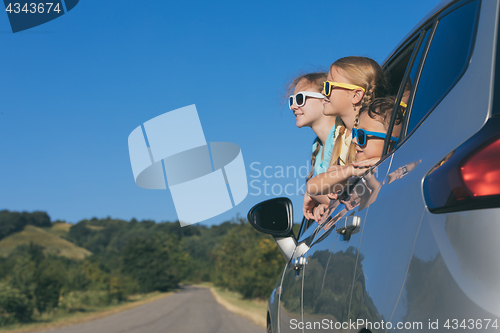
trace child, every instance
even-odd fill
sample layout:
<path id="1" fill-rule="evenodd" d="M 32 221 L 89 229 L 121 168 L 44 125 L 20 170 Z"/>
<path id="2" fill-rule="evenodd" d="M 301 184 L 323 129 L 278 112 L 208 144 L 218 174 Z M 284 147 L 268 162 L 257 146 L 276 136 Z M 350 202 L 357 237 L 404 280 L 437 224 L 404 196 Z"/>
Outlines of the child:
<path id="1" fill-rule="evenodd" d="M 308 176 L 306 181 L 316 175 L 326 171 L 330 165 L 330 159 L 333 147 L 336 121 L 336 117 L 331 117 L 323 115 L 323 96 L 321 92 L 323 88 L 323 84 L 327 77 L 327 73 L 323 72 L 316 72 L 303 75 L 296 78 L 288 87 L 288 92 L 294 94 L 289 96 L 289 106 L 293 113 L 296 119 L 296 125 L 298 128 L 309 127 L 315 132 L 316 138 L 313 143 L 311 161 L 312 169 Z"/>
<path id="2" fill-rule="evenodd" d="M 348 178 L 354 176 L 358 177 L 364 174 L 367 170 L 378 162 L 381 157 L 385 139 L 394 105 L 394 97 L 386 97 L 384 98 L 378 98 L 368 105 L 361 108 L 359 112 L 358 128 L 352 129 L 352 133 L 353 141 L 356 153 L 356 162 L 350 165 L 338 165 L 330 167 L 327 172 L 319 175 L 311 179 L 307 184 L 307 192 L 311 195 L 316 195 L 327 194 L 332 192 L 337 193 L 345 188 Z M 395 123 L 390 140 L 392 145 L 396 143 L 400 132 L 403 113 L 402 107 L 398 106 Z"/>
<path id="3" fill-rule="evenodd" d="M 323 104 L 324 108 L 323 113 L 328 116 L 336 117 L 341 120 L 335 134 L 335 142 L 330 163 L 330 167 L 336 165 L 344 166 L 351 165 L 355 158 L 356 152 L 351 145 L 351 131 L 358 121 L 358 112 L 360 108 L 366 105 L 374 98 L 384 96 L 387 89 L 387 81 L 384 73 L 382 69 L 373 59 L 362 57 L 351 56 L 339 59 L 332 64 L 328 73 L 327 80 L 324 84 L 323 93 L 325 97 Z M 312 213 L 314 208 L 320 202 L 324 204 L 328 203 L 329 199 L 325 197 L 318 197 L 312 198 L 307 193 L 304 199 L 303 212 L 305 217 L 309 219 L 318 219 Z M 311 178 L 308 183 L 315 179 Z M 313 183 L 318 182 L 317 178 Z"/>

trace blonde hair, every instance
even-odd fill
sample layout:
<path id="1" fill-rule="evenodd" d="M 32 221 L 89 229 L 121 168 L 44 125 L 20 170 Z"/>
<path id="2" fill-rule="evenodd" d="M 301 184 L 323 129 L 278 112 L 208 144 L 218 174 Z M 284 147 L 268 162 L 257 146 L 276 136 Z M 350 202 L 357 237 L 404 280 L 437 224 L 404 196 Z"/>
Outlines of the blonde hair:
<path id="1" fill-rule="evenodd" d="M 302 79 L 306 80 L 311 86 L 319 92 L 323 91 L 323 84 L 326 80 L 327 76 L 327 72 L 313 72 L 315 73 L 310 73 L 299 76 L 290 82 L 286 86 L 286 93 L 285 97 L 288 101 L 288 97 L 290 96 L 297 85 Z"/>
<path id="2" fill-rule="evenodd" d="M 350 56 L 336 60 L 330 67 L 330 72 L 334 67 L 342 72 L 342 75 L 348 79 L 350 83 L 362 87 L 365 91 L 360 103 L 360 108 L 368 105 L 374 98 L 381 97 L 387 94 L 388 86 L 388 82 L 383 70 L 377 62 L 370 58 L 355 56 Z M 330 162 L 330 166 L 337 164 L 341 153 L 342 139 L 346 129 L 345 123 L 341 122 L 340 129 L 336 138 Z M 354 145 L 350 145 L 345 164 L 348 165 L 352 164 L 355 160 L 356 151 Z M 357 128 L 359 120 L 359 110 L 355 117 L 354 127 Z"/>
<path id="3" fill-rule="evenodd" d="M 292 94 L 293 91 L 297 85 L 301 80 L 307 81 L 317 92 L 321 92 L 323 89 L 323 84 L 327 78 L 327 72 L 314 72 L 316 73 L 311 73 L 299 76 L 287 85 L 287 93 L 286 97 Z M 316 147 L 312 154 L 311 159 L 311 170 L 306 179 L 306 183 L 314 174 L 314 166 L 316 159 L 318 153 L 321 147 L 320 140 L 317 136 L 312 144 L 316 144 Z"/>

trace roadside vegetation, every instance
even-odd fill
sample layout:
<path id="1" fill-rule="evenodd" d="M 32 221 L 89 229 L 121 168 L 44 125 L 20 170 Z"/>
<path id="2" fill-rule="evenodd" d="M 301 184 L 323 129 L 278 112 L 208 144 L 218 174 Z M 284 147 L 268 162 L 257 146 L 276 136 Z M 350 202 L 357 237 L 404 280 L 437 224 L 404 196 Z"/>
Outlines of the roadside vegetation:
<path id="1" fill-rule="evenodd" d="M 240 293 L 217 287 L 210 286 L 210 289 L 216 300 L 228 310 L 252 320 L 256 324 L 262 327 L 266 327 L 266 316 L 267 302 L 263 299 L 244 299 Z"/>
<path id="2" fill-rule="evenodd" d="M 178 222 L 126 221 L 111 218 L 83 220 L 73 225 L 60 221 L 51 222 L 46 212 L 21 213 L 0 210 L 0 327 L 13 328 L 25 323 L 45 323 L 76 314 L 91 313 L 109 307 L 126 303 L 135 298 L 154 292 L 167 292 L 178 288 L 179 283 L 212 283 L 226 299 L 257 300 L 251 304 L 264 304 L 272 289 L 283 266 L 283 259 L 272 238 L 257 232 L 243 219 L 237 218 L 212 227 L 197 225 L 181 228 Z M 253 311 L 259 311 L 258 305 Z"/>

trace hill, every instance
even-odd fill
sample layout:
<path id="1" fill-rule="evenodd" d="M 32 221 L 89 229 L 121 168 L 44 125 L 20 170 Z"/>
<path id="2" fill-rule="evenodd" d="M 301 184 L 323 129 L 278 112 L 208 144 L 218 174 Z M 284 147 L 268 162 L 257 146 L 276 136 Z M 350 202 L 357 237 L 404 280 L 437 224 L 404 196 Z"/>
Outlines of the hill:
<path id="1" fill-rule="evenodd" d="M 0 256 L 5 257 L 19 245 L 29 245 L 30 242 L 40 245 L 44 247 L 44 253 L 47 255 L 51 254 L 76 259 L 82 259 L 92 254 L 91 252 L 83 248 L 77 246 L 70 242 L 40 228 L 28 224 L 22 231 L 10 235 L 0 241 Z"/>
<path id="2" fill-rule="evenodd" d="M 60 237 L 64 238 L 68 235 L 69 231 L 69 230 L 73 224 L 67 223 L 53 223 L 51 227 L 43 227 L 42 229 L 47 232 Z"/>

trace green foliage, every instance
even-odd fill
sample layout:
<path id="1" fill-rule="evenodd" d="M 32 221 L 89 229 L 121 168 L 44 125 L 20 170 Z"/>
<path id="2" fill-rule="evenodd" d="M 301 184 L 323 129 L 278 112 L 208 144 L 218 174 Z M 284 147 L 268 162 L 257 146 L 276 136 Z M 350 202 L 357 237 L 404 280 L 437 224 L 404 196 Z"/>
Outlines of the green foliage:
<path id="1" fill-rule="evenodd" d="M 13 268 L 10 274 L 6 280 L 12 286 L 17 289 L 25 295 L 28 299 L 32 300 L 34 297 L 34 291 L 36 287 L 36 282 L 34 277 L 36 269 L 36 264 L 27 257 L 19 256 L 15 256 L 10 258 L 13 263 Z"/>
<path id="2" fill-rule="evenodd" d="M 17 289 L 5 283 L 0 282 L 0 326 L 2 326 L 18 322 L 27 322 L 31 320 L 33 309 L 32 303 L 30 301 L 24 294 Z"/>
<path id="3" fill-rule="evenodd" d="M 282 256 L 273 240 L 267 236 L 257 232 L 245 221 L 240 219 L 240 224 L 236 225 L 222 239 L 219 245 L 214 252 L 216 260 L 215 265 L 216 268 L 213 282 L 218 286 L 241 293 L 244 298 L 263 298 L 269 295 L 281 271 L 284 262 Z"/>
<path id="4" fill-rule="evenodd" d="M 156 235 L 150 238 L 136 238 L 129 241 L 123 252 L 123 272 L 138 281 L 141 292 L 162 291 L 167 291 L 177 287 L 180 281 L 180 277 L 178 271 L 181 264 L 181 256 L 179 243 L 176 237 L 166 235 Z"/>
<path id="5" fill-rule="evenodd" d="M 66 277 L 64 273 L 64 265 L 57 259 L 48 258 L 40 264 L 35 272 L 36 288 L 35 286 L 34 294 L 36 302 L 36 306 L 39 312 L 49 311 L 55 308 L 57 308 L 61 291 L 66 281 Z"/>
<path id="6" fill-rule="evenodd" d="M 13 233 L 23 230 L 26 225 L 31 225 L 39 227 L 51 227 L 50 217 L 45 212 L 37 211 L 31 213 L 25 212 L 20 213 L 18 212 L 11 212 L 7 210 L 2 210 L 0 213 L 0 239 L 4 238 Z"/>
<path id="7" fill-rule="evenodd" d="M 108 292 L 101 290 L 90 290 L 88 291 L 71 291 L 66 294 L 61 296 L 59 302 L 59 308 L 66 311 L 70 312 L 83 311 L 87 311 L 97 307 L 105 306 L 111 304 L 114 298 L 110 298 Z"/>
<path id="8" fill-rule="evenodd" d="M 0 257 L 0 326 L 12 323 L 32 320 L 44 312 L 50 312 L 57 309 L 68 312 L 85 311 L 126 300 L 129 295 L 140 292 L 167 291 L 177 287 L 180 281 L 193 282 L 212 281 L 217 285 L 241 294 L 246 298 L 266 298 L 270 293 L 283 267 L 283 258 L 272 238 L 256 231 L 243 219 L 239 218 L 213 226 L 194 225 L 182 228 L 178 223 L 130 220 L 130 222 L 112 218 L 83 220 L 74 225 L 63 223 L 51 223 L 46 212 L 22 213 L 0 211 L 0 237 L 18 231 L 0 242 L 9 242 L 9 250 L 3 252 L 6 258 Z M 72 256 L 53 248 L 57 244 L 64 243 L 86 253 L 81 256 Z M 28 234 L 36 235 L 37 243 L 32 242 Z M 14 238 L 24 241 L 15 243 Z"/>
<path id="9" fill-rule="evenodd" d="M 238 225 L 228 221 L 221 224 L 208 227 L 200 225 L 189 227 L 196 231 L 191 236 L 183 237 L 184 247 L 191 259 L 190 264 L 186 266 L 185 274 L 182 276 L 187 280 L 195 283 L 212 281 L 213 276 L 215 273 L 215 267 L 216 257 L 213 251 L 230 230 Z"/>

